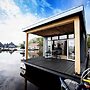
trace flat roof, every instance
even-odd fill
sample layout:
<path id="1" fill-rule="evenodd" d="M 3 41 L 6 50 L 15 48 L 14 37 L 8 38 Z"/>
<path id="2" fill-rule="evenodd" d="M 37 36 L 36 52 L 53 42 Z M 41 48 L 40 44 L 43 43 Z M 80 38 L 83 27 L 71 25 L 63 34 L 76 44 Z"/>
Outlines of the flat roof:
<path id="1" fill-rule="evenodd" d="M 33 24 L 28 27 L 24 28 L 24 32 L 33 34 L 45 37 L 59 35 L 69 34 L 73 34 L 74 32 L 74 21 L 72 20 L 76 17 L 79 16 L 80 22 L 80 26 L 81 28 L 80 29 L 82 32 L 83 30 L 86 35 L 85 21 L 84 16 L 84 6 L 80 6 L 69 10 L 62 13 L 60 13 L 56 15 L 49 17 L 43 20 L 37 21 L 37 22 Z M 66 23 L 60 24 L 60 22 L 62 22 L 63 21 L 68 22 Z M 72 17 L 73 19 L 71 19 Z M 71 20 L 73 21 L 70 21 Z"/>
<path id="2" fill-rule="evenodd" d="M 66 11 L 53 16 L 51 16 L 45 19 L 38 21 L 35 23 L 25 28 L 24 27 L 25 31 L 24 31 L 25 33 L 27 29 L 33 28 L 40 25 L 50 22 L 54 20 L 62 18 L 76 13 L 83 11 L 84 7 L 83 6 L 79 6 L 79 7 Z"/>

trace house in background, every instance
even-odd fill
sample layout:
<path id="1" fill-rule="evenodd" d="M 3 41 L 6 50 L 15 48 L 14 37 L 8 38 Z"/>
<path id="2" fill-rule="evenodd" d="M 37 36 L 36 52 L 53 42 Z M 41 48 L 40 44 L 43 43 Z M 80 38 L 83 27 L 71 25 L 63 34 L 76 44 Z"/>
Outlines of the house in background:
<path id="1" fill-rule="evenodd" d="M 0 41 L 0 49 L 4 48 L 3 47 L 3 45 Z"/>
<path id="2" fill-rule="evenodd" d="M 8 43 L 3 45 L 4 47 L 4 49 L 8 49 Z"/>
<path id="3" fill-rule="evenodd" d="M 29 49 L 32 50 L 39 50 L 39 44 L 37 43 L 32 43 L 29 45 Z"/>
<path id="4" fill-rule="evenodd" d="M 72 79 L 76 81 L 80 81 L 80 76 L 85 69 L 86 69 L 87 61 L 87 48 L 86 43 L 87 43 L 85 23 L 84 13 L 84 9 L 83 6 L 81 6 L 67 11 L 63 13 L 59 14 L 55 16 L 50 17 L 42 21 L 36 23 L 25 29 L 26 37 L 26 61 L 24 61 L 24 63 L 26 66 L 26 73 L 22 74 L 21 75 L 26 78 L 33 83 L 37 84 L 38 86 L 41 85 L 45 86 L 46 84 L 48 87 L 48 83 L 52 88 L 55 83 L 52 80 L 52 78 L 54 78 L 53 80 L 59 81 L 59 77 L 62 77 Z M 34 58 L 28 58 L 28 44 L 29 34 L 33 34 L 38 35 L 43 37 L 43 55 L 42 57 Z M 32 70 L 36 70 L 37 74 L 36 72 L 37 77 L 36 75 L 35 77 L 35 71 Z M 47 83 L 43 83 L 45 82 L 44 81 L 46 82 L 47 79 Z M 43 77 L 43 73 L 45 74 Z M 50 80 L 50 76 L 52 77 Z M 48 52 L 48 56 L 47 54 Z M 56 55 L 56 59 L 55 57 Z M 58 58 L 59 57 L 61 58 Z M 34 79 L 35 78 L 37 79 Z M 43 82 L 42 81 L 43 79 Z"/>
<path id="5" fill-rule="evenodd" d="M 16 48 L 17 46 L 12 42 L 8 44 L 8 48 Z"/>
<path id="6" fill-rule="evenodd" d="M 17 46 L 12 42 L 10 43 L 4 44 L 3 46 L 4 50 L 12 50 L 16 49 Z"/>

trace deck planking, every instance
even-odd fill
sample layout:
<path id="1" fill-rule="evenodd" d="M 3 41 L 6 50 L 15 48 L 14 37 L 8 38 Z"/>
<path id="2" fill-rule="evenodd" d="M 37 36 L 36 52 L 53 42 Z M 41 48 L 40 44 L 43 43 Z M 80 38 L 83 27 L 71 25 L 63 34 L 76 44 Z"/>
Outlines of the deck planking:
<path id="1" fill-rule="evenodd" d="M 24 62 L 27 64 L 36 68 L 49 72 L 55 74 L 60 77 L 68 78 L 78 81 L 80 80 L 80 77 L 76 76 L 74 72 L 74 68 L 75 62 L 70 60 L 58 59 L 53 58 L 47 59 L 43 57 L 38 57 L 34 58 L 28 59 L 28 62 Z"/>

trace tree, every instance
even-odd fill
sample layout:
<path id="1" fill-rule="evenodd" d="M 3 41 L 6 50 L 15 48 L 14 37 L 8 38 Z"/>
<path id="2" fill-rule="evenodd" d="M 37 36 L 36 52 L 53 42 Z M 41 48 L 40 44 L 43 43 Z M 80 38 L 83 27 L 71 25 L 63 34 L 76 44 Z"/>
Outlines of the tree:
<path id="1" fill-rule="evenodd" d="M 38 53 L 40 57 L 43 53 L 43 38 L 38 38 L 36 39 L 39 44 L 39 53 Z"/>
<path id="2" fill-rule="evenodd" d="M 43 46 L 43 38 L 41 37 L 37 37 L 39 38 L 35 38 L 29 41 L 29 44 L 34 43 L 38 43 L 40 45 L 38 46 Z"/>
<path id="3" fill-rule="evenodd" d="M 37 38 L 36 40 L 38 44 L 39 42 L 39 46 L 43 46 L 43 38 Z"/>
<path id="4" fill-rule="evenodd" d="M 25 49 L 25 41 L 22 42 L 24 43 L 20 44 L 20 48 L 23 49 Z"/>
<path id="5" fill-rule="evenodd" d="M 88 48 L 90 48 L 90 34 L 88 37 L 88 41 L 87 42 Z"/>
<path id="6" fill-rule="evenodd" d="M 40 57 L 43 53 L 43 38 L 41 37 L 37 37 L 39 38 L 35 38 L 29 41 L 29 45 L 33 43 L 38 43 L 39 49 L 39 53 L 38 54 Z"/>

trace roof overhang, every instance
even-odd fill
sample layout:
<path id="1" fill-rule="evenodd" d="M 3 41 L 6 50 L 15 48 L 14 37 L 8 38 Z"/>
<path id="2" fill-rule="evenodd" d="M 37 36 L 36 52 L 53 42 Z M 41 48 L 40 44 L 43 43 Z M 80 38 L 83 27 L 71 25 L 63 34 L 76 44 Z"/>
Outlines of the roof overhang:
<path id="1" fill-rule="evenodd" d="M 41 36 L 45 36 L 43 37 L 48 36 L 52 36 L 66 34 L 74 33 L 74 20 L 77 16 L 79 18 L 80 22 L 80 29 L 86 33 L 85 27 L 84 14 L 84 10 L 83 6 L 80 6 L 71 10 L 69 10 L 60 14 L 50 17 L 44 20 L 38 22 L 34 24 L 27 28 L 26 27 L 24 32 L 32 34 L 35 34 Z"/>

